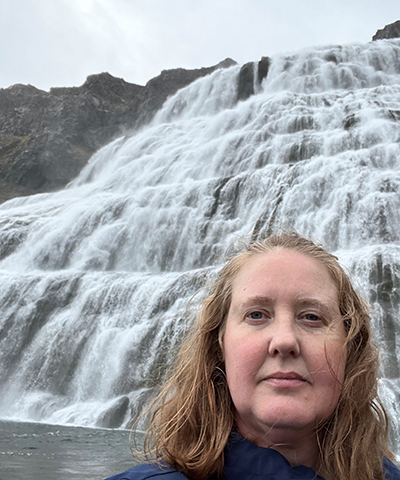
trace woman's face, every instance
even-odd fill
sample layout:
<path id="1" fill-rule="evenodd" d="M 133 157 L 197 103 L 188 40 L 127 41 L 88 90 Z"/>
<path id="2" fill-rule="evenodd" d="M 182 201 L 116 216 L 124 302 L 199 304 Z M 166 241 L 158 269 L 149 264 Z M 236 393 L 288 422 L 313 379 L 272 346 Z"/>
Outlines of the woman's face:
<path id="1" fill-rule="evenodd" d="M 315 432 L 315 426 L 333 413 L 338 401 L 343 380 L 346 361 L 345 330 L 340 315 L 337 289 L 326 267 L 318 261 L 288 249 L 278 248 L 271 252 L 253 257 L 243 265 L 233 283 L 232 298 L 222 342 L 228 385 L 235 409 L 236 424 L 241 434 L 260 445 L 271 428 L 302 432 Z"/>

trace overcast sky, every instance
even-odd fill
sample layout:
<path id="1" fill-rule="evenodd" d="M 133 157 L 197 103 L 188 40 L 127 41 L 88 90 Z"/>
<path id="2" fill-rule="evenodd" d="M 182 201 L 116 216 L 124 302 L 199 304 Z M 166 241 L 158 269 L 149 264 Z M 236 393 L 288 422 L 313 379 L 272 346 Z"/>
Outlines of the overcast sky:
<path id="1" fill-rule="evenodd" d="M 190 69 L 211 66 L 230 56 L 240 64 L 265 56 L 320 45 L 369 42 L 377 30 L 400 19 L 400 0 L 161 0 L 0 0 L 0 88 L 17 83 L 31 84 L 46 91 L 53 86 L 80 86 L 88 75 L 106 71 L 129 82 L 142 85 L 165 69 L 181 67 Z"/>

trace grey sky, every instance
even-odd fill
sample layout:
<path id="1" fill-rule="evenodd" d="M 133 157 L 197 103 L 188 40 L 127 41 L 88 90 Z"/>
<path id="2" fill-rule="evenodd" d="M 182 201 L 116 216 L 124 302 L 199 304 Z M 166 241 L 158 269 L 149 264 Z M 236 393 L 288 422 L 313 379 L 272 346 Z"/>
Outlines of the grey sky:
<path id="1" fill-rule="evenodd" d="M 105 71 L 130 82 L 144 85 L 151 78 L 159 74 L 163 69 L 178 68 L 198 68 L 213 65 L 229 56 L 241 64 L 264 56 L 319 45 L 369 42 L 377 29 L 400 19 L 399 0 L 337 0 L 333 1 L 323 0 L 0 0 L 0 88 L 16 83 L 28 83 L 46 90 L 53 86 L 77 86 L 82 84 L 88 75 Z"/>

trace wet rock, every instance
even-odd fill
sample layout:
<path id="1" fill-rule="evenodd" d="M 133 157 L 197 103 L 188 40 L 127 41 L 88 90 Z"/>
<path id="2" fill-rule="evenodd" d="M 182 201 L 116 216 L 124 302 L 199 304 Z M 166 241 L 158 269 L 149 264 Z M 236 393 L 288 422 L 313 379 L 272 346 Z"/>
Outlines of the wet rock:
<path id="1" fill-rule="evenodd" d="M 260 61 L 258 63 L 258 81 L 261 85 L 262 80 L 267 77 L 271 61 L 269 57 L 262 57 Z"/>
<path id="2" fill-rule="evenodd" d="M 98 421 L 97 424 L 99 427 L 106 428 L 117 428 L 121 426 L 124 419 L 126 415 L 129 405 L 129 399 L 127 396 L 123 396 L 114 403 L 112 407 L 107 410 Z"/>
<path id="3" fill-rule="evenodd" d="M 239 75 L 237 89 L 237 101 L 244 100 L 255 94 L 255 84 L 260 85 L 263 79 L 267 77 L 271 61 L 269 57 L 262 57 L 257 66 L 257 77 L 255 78 L 254 74 L 255 66 L 253 62 L 245 63 L 241 68 Z"/>
<path id="4" fill-rule="evenodd" d="M 237 100 L 245 100 L 254 94 L 254 66 L 253 62 L 249 62 L 242 66 L 239 74 L 237 92 Z"/>
<path id="5" fill-rule="evenodd" d="M 354 113 L 347 116 L 344 121 L 343 128 L 346 130 L 348 130 L 357 125 L 360 121 L 360 120 Z"/>
<path id="6" fill-rule="evenodd" d="M 324 57 L 325 61 L 330 62 L 337 64 L 338 64 L 338 60 L 336 56 L 333 52 L 330 52 Z"/>

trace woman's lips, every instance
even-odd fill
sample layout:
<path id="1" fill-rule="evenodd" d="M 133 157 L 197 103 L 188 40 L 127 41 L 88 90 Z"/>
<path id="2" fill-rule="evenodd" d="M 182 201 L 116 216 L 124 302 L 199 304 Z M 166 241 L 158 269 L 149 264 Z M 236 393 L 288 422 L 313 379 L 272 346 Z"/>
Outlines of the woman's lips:
<path id="1" fill-rule="evenodd" d="M 302 375 L 295 372 L 276 372 L 267 376 L 264 381 L 273 386 L 280 387 L 295 387 L 302 386 L 307 382 Z"/>

